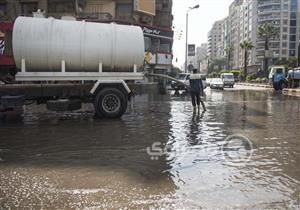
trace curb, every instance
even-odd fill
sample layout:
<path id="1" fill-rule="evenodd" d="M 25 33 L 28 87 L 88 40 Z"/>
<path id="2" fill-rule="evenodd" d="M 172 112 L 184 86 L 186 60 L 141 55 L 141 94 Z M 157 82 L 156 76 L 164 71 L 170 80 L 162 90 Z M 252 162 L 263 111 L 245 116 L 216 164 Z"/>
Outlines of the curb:
<path id="1" fill-rule="evenodd" d="M 285 95 L 291 96 L 295 96 L 300 97 L 300 89 L 290 89 L 286 88 L 282 90 L 282 93 Z"/>
<path id="2" fill-rule="evenodd" d="M 244 83 L 236 83 L 239 85 L 248 86 L 255 87 L 270 88 L 274 88 L 269 85 L 258 84 Z"/>

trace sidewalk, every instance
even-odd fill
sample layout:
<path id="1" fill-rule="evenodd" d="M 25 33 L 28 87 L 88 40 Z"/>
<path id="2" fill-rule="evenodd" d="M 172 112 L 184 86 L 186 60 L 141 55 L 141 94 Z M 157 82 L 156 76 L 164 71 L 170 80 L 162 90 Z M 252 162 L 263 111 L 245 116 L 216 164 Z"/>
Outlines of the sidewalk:
<path id="1" fill-rule="evenodd" d="M 268 88 L 273 88 L 273 87 L 267 84 L 252 83 L 251 83 L 240 82 L 236 84 L 240 85 L 247 86 L 255 87 Z"/>
<path id="2" fill-rule="evenodd" d="M 300 88 L 290 89 L 292 88 L 286 88 L 282 90 L 282 92 L 284 95 L 295 96 L 300 97 Z"/>

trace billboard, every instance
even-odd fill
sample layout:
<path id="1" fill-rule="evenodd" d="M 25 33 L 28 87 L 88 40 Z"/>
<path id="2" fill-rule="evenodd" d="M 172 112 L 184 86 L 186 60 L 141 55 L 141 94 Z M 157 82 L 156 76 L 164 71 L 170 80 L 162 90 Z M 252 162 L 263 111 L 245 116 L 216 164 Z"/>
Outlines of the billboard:
<path id="1" fill-rule="evenodd" d="M 134 0 L 134 11 L 136 11 L 144 13 L 155 16 L 156 2 L 156 0 Z"/>
<path id="2" fill-rule="evenodd" d="M 195 44 L 189 44 L 188 47 L 188 56 L 195 56 Z"/>

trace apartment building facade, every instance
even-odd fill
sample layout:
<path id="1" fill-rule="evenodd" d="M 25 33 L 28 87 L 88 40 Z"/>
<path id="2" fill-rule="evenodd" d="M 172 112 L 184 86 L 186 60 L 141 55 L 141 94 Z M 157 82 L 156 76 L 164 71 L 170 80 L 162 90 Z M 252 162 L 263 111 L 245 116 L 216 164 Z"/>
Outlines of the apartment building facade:
<path id="1" fill-rule="evenodd" d="M 270 64 L 274 64 L 279 60 L 297 56 L 300 36 L 300 4 L 299 0 L 234 0 L 230 6 L 226 24 L 227 28 L 223 30 L 224 35 L 222 40 L 223 42 L 223 49 L 230 45 L 234 48 L 231 58 L 231 67 L 238 70 L 244 66 L 244 52 L 239 45 L 243 40 L 251 41 L 255 47 L 249 51 L 248 64 L 250 68 L 263 68 L 263 60 L 266 55 L 270 58 Z M 258 28 L 267 22 L 270 23 L 274 26 L 277 27 L 279 32 L 277 36 L 271 38 L 269 46 L 270 50 L 265 53 L 265 39 L 258 34 Z"/>
<path id="2" fill-rule="evenodd" d="M 225 22 L 225 18 L 224 20 L 220 20 L 215 22 L 213 25 L 212 29 L 210 30 L 208 34 L 208 38 L 207 55 L 210 60 L 212 60 L 216 58 L 221 57 L 224 50 L 223 51 L 224 42 L 223 38 L 224 38 L 223 34 L 223 30 Z"/>
<path id="3" fill-rule="evenodd" d="M 246 41 L 253 42 L 251 43 L 255 46 L 256 45 L 257 35 L 257 1 L 248 0 L 243 2 L 241 5 L 240 20 L 240 38 L 239 42 Z M 248 51 L 248 66 L 251 67 L 255 67 L 256 65 L 256 49 L 254 48 Z M 238 63 L 237 61 L 239 67 L 244 66 L 245 59 L 244 55 L 244 51 L 243 49 L 239 49 L 239 58 Z"/>
<path id="4" fill-rule="evenodd" d="M 239 44 L 241 41 L 241 23 L 242 9 L 241 4 L 242 6 L 242 0 L 236 0 L 230 5 L 229 9 L 228 22 L 228 40 L 227 40 L 229 44 L 233 49 L 231 53 L 231 61 L 230 59 L 231 65 L 230 63 L 231 68 L 235 69 L 239 68 L 240 64 L 240 56 L 241 50 L 239 46 Z"/>
<path id="5" fill-rule="evenodd" d="M 256 43 L 257 62 L 258 64 L 262 63 L 264 56 L 268 56 L 270 57 L 271 63 L 275 63 L 277 61 L 281 59 L 287 59 L 290 57 L 294 57 L 298 55 L 299 36 L 300 24 L 299 19 L 300 13 L 300 6 L 298 0 L 257 0 L 257 21 L 258 27 L 262 25 L 267 22 L 270 23 L 277 28 L 279 32 L 277 36 L 270 40 L 270 52 L 266 55 L 264 48 L 264 39 L 258 36 Z"/>
<path id="6" fill-rule="evenodd" d="M 65 16 L 71 16 L 79 20 L 98 22 L 115 22 L 121 24 L 137 25 L 141 27 L 144 33 L 145 43 L 145 51 L 150 51 L 153 55 L 149 65 L 152 68 L 163 72 L 169 70 L 172 64 L 172 55 L 173 35 L 172 24 L 173 20 L 172 11 L 172 0 L 0 0 L 0 21 L 9 21 L 13 22 L 18 16 L 32 16 L 35 11 L 40 10 L 47 17 L 63 18 Z"/>

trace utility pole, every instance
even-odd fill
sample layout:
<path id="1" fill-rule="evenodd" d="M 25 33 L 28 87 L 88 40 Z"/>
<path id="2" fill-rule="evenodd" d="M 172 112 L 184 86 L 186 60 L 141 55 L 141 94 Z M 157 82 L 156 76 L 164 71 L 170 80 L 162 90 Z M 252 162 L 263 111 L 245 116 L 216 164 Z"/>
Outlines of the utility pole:
<path id="1" fill-rule="evenodd" d="M 188 63 L 187 65 L 188 59 L 188 14 L 191 10 L 196 9 L 197 9 L 201 6 L 198 5 L 193 6 L 195 7 L 190 7 L 187 12 L 186 15 L 186 39 L 185 54 L 185 73 L 189 72 L 188 71 L 187 66 L 188 68 Z"/>
<path id="2" fill-rule="evenodd" d="M 188 54 L 188 11 L 186 14 L 186 36 L 185 51 L 185 73 L 187 73 L 187 68 Z"/>

